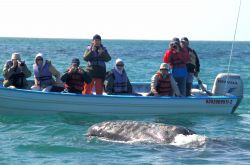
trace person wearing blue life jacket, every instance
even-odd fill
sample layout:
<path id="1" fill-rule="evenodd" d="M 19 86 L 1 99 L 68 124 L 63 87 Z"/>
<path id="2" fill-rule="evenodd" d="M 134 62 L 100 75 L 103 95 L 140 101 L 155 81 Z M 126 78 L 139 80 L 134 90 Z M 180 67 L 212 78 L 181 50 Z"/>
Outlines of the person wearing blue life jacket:
<path id="1" fill-rule="evenodd" d="M 60 79 L 60 72 L 52 65 L 51 61 L 45 59 L 45 57 L 42 53 L 38 53 L 35 58 L 33 66 L 34 74 L 34 85 L 30 88 L 33 90 L 48 92 L 57 92 L 62 91 L 63 89 L 63 84 L 61 80 Z M 55 77 L 55 81 L 53 77 L 53 75 Z M 60 87 L 60 91 L 56 91 L 59 89 Z M 58 89 L 56 90 L 54 89 Z"/>
<path id="2" fill-rule="evenodd" d="M 13 88 L 28 89 L 28 83 L 26 79 L 27 78 L 31 76 L 31 73 L 24 61 L 21 61 L 21 55 L 18 53 L 13 53 L 11 56 L 11 60 L 7 61 L 3 68 L 3 78 L 4 76 L 3 86 L 6 87 Z"/>
<path id="3" fill-rule="evenodd" d="M 133 89 L 126 72 L 124 66 L 124 62 L 120 59 L 119 58 L 115 61 L 115 65 L 113 69 L 106 74 L 106 77 L 104 83 L 105 88 L 104 88 L 106 93 L 109 95 L 124 95 L 135 94 L 133 91 Z"/>

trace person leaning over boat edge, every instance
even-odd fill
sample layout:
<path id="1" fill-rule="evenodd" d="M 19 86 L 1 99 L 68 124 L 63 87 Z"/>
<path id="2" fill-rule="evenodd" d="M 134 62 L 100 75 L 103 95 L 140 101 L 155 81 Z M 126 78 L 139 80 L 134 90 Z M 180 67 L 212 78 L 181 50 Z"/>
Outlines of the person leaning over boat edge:
<path id="1" fill-rule="evenodd" d="M 62 75 L 61 80 L 66 83 L 65 84 L 64 87 L 65 87 L 64 91 L 66 92 L 73 93 L 82 94 L 84 87 L 84 83 L 88 83 L 87 84 L 91 83 L 92 79 L 91 78 L 83 69 L 79 67 L 80 65 L 80 60 L 77 58 L 73 58 L 72 61 L 70 68 Z"/>
<path id="2" fill-rule="evenodd" d="M 181 49 L 179 40 L 178 38 L 174 38 L 173 41 L 171 41 L 169 45 L 169 48 L 166 52 L 163 59 L 164 63 L 169 63 L 172 70 L 172 74 L 175 80 L 176 81 L 182 96 L 186 96 L 186 87 L 187 71 L 186 64 L 189 59 L 189 55 L 187 49 Z"/>
<path id="3" fill-rule="evenodd" d="M 52 92 L 54 91 L 53 88 L 59 88 L 60 85 L 61 87 L 61 91 L 63 90 L 62 86 L 63 86 L 62 82 L 60 79 L 60 72 L 53 66 L 51 61 L 45 59 L 44 55 L 42 53 L 38 53 L 35 58 L 33 66 L 34 74 L 34 85 L 30 88 L 33 90 L 48 92 Z M 53 75 L 56 79 L 56 80 L 53 79 Z"/>
<path id="4" fill-rule="evenodd" d="M 186 96 L 191 96 L 192 83 L 195 75 L 197 78 L 200 71 L 200 65 L 199 58 L 195 50 L 189 47 L 189 41 L 187 37 L 182 37 L 181 40 L 181 47 L 184 48 L 182 49 L 187 48 L 190 58 L 186 65 L 187 67 L 187 73 L 188 71 L 186 86 Z"/>
<path id="5" fill-rule="evenodd" d="M 104 83 L 105 88 L 104 88 L 106 93 L 109 95 L 135 95 L 139 96 L 139 94 L 133 92 L 133 88 L 130 82 L 124 67 L 124 63 L 120 58 L 116 59 L 114 68 L 110 71 L 107 74 Z"/>
<path id="6" fill-rule="evenodd" d="M 181 95 L 179 89 L 175 80 L 170 73 L 170 68 L 169 64 L 165 63 L 162 63 L 160 66 L 160 70 L 157 71 L 153 76 L 151 79 L 151 90 L 148 96 L 179 96 Z"/>
<path id="7" fill-rule="evenodd" d="M 106 73 L 106 66 L 105 62 L 107 62 L 111 60 L 111 57 L 108 52 L 106 48 L 102 45 L 101 40 L 101 36 L 96 34 L 94 37 L 93 37 L 91 46 L 88 46 L 88 47 L 83 56 L 83 59 L 88 62 L 88 64 L 86 68 L 86 70 L 88 73 L 92 78 L 92 82 L 88 84 L 86 83 L 85 82 L 84 89 L 84 94 L 92 94 L 92 88 L 94 84 L 95 86 L 96 94 L 101 95 L 102 95 L 103 91 L 104 81 Z"/>
<path id="8" fill-rule="evenodd" d="M 3 68 L 3 74 L 4 78 L 3 85 L 5 87 L 10 87 L 14 88 L 27 89 L 28 87 L 28 83 L 26 79 L 27 78 L 31 76 L 31 73 L 24 61 L 21 61 L 21 55 L 18 53 L 13 53 L 11 56 L 11 60 L 7 61 Z"/>

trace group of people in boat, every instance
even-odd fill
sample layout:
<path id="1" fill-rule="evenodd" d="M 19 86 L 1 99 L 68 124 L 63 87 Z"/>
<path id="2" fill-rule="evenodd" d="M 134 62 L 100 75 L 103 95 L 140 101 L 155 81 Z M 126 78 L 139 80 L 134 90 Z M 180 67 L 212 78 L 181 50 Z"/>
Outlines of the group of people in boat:
<path id="1" fill-rule="evenodd" d="M 111 57 L 107 50 L 103 45 L 100 34 L 94 35 L 90 46 L 88 46 L 82 58 L 87 62 L 87 66 L 85 70 L 80 67 L 80 60 L 77 58 L 73 58 L 71 64 L 64 74 L 62 76 L 60 73 L 50 61 L 46 59 L 42 53 L 38 53 L 35 57 L 33 66 L 34 78 L 34 84 L 30 87 L 27 81 L 27 78 L 31 77 L 31 73 L 24 61 L 22 61 L 20 53 L 13 53 L 11 56 L 11 60 L 7 61 L 3 69 L 4 80 L 3 85 L 4 87 L 26 89 L 49 92 L 65 92 L 81 94 L 92 94 L 93 88 L 94 86 L 96 95 L 101 95 L 105 92 L 109 95 L 139 95 L 141 94 L 135 93 L 127 75 L 125 69 L 125 62 L 121 59 L 116 59 L 114 68 L 110 71 L 106 73 L 106 65 L 105 63 L 110 61 Z M 191 96 L 191 91 L 192 83 L 194 76 L 198 76 L 200 69 L 199 59 L 194 49 L 189 48 L 189 39 L 184 37 L 179 40 L 179 38 L 173 38 L 170 42 L 169 47 L 164 56 L 163 61 L 158 71 L 152 76 L 151 83 L 151 89 L 147 96 Z"/>

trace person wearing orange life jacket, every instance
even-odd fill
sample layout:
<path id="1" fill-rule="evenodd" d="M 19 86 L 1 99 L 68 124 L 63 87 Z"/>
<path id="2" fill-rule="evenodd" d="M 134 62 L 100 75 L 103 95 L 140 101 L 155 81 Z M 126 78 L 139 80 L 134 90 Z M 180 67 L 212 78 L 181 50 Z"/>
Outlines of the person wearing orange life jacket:
<path id="1" fill-rule="evenodd" d="M 65 82 L 65 92 L 81 94 L 83 93 L 84 85 L 84 83 L 88 83 L 87 84 L 91 83 L 92 79 L 91 78 L 84 70 L 79 67 L 80 63 L 80 60 L 77 58 L 73 58 L 72 61 L 72 63 L 70 67 L 61 78 L 62 81 Z"/>
<path id="2" fill-rule="evenodd" d="M 151 90 L 148 96 L 180 96 L 180 92 L 175 80 L 174 79 L 171 75 L 169 71 L 170 71 L 170 67 L 169 64 L 165 63 L 162 63 L 160 66 L 160 70 L 156 72 L 156 74 L 152 77 L 151 82 Z"/>
<path id="3" fill-rule="evenodd" d="M 21 55 L 18 53 L 13 53 L 11 56 L 11 60 L 7 61 L 3 68 L 3 74 L 4 78 L 3 85 L 5 87 L 14 88 L 27 89 L 28 87 L 28 83 L 26 79 L 27 78 L 31 76 L 31 73 L 24 61 L 21 61 Z"/>
<path id="4" fill-rule="evenodd" d="M 60 91 L 63 90 L 63 85 L 60 79 L 60 72 L 52 65 L 51 61 L 45 59 L 45 57 L 42 53 L 38 53 L 35 58 L 34 65 L 33 63 L 34 77 L 34 85 L 30 88 L 33 90 L 35 90 L 47 92 L 57 92 L 57 91 L 53 89 L 57 88 L 60 88 Z M 53 76 L 54 76 L 56 80 L 54 80 Z"/>
<path id="5" fill-rule="evenodd" d="M 189 41 L 187 37 L 183 37 L 182 39 L 181 37 L 181 46 L 184 50 L 186 48 L 188 51 L 190 58 L 186 65 L 187 67 L 188 77 L 187 75 L 186 90 L 186 94 L 187 96 L 191 96 L 191 92 L 192 84 L 194 77 L 198 77 L 198 76 L 200 69 L 200 64 L 198 56 L 195 50 L 189 47 Z"/>
<path id="6" fill-rule="evenodd" d="M 180 92 L 182 96 L 186 96 L 186 85 L 187 71 L 186 64 L 189 59 L 189 55 L 187 49 L 183 49 L 180 47 L 180 43 L 178 38 L 174 38 L 173 41 L 171 41 L 169 45 L 169 49 L 166 52 L 163 59 L 164 63 L 169 63 L 172 70 L 172 74 L 179 88 Z"/>

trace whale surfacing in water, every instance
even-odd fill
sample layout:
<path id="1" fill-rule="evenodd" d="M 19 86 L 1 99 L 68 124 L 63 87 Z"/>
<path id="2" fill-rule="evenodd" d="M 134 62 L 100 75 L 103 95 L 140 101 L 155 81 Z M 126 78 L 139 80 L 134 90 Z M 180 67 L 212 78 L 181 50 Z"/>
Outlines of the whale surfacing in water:
<path id="1" fill-rule="evenodd" d="M 195 132 L 187 128 L 170 125 L 161 124 L 155 123 L 150 123 L 134 121 L 110 121 L 106 122 L 98 123 L 92 126 L 88 129 L 87 136 L 94 136 L 103 138 L 108 140 L 117 141 L 133 142 L 137 141 L 142 142 L 166 143 L 171 143 L 177 135 L 181 134 L 184 135 L 189 135 L 196 134 Z"/>

